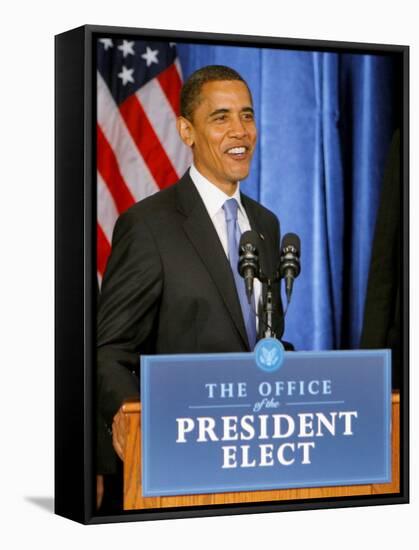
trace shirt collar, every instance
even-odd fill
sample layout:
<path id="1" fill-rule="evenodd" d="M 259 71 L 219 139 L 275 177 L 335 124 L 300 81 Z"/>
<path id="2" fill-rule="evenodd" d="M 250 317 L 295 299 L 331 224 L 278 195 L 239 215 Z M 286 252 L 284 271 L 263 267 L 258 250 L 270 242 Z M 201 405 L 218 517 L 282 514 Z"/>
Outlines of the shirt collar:
<path id="1" fill-rule="evenodd" d="M 232 198 L 236 199 L 239 205 L 239 208 L 243 214 L 244 210 L 241 200 L 240 191 L 240 183 L 239 181 L 235 192 L 233 196 L 230 196 L 225 193 L 201 174 L 193 164 L 192 164 L 190 168 L 189 174 L 199 193 L 209 214 L 210 218 L 213 218 L 219 211 L 222 207 L 225 201 Z"/>

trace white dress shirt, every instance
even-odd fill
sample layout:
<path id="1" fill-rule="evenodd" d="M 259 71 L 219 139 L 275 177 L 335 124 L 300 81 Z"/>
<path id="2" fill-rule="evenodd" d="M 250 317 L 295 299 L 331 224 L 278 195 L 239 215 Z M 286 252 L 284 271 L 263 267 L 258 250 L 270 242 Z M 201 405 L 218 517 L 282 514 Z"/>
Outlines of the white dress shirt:
<path id="1" fill-rule="evenodd" d="M 225 193 L 201 174 L 192 163 L 189 174 L 206 208 L 210 218 L 215 228 L 227 257 L 228 257 L 228 246 L 227 227 L 223 205 L 227 199 L 235 198 L 239 206 L 238 209 L 237 219 L 240 231 L 242 233 L 251 229 L 250 223 L 245 210 L 242 204 L 240 194 L 240 183 L 238 182 L 236 190 L 233 196 L 230 196 Z M 255 278 L 254 283 L 254 290 L 255 304 L 259 304 L 261 293 L 261 284 L 259 280 Z M 256 316 L 256 327 L 258 327 L 258 319 Z"/>

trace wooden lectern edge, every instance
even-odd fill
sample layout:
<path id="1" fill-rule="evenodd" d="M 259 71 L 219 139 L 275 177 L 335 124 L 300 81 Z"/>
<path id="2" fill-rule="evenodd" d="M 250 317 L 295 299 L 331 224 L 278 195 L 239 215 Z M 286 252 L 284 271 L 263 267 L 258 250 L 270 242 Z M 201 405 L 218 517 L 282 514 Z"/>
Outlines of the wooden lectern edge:
<path id="1" fill-rule="evenodd" d="M 142 411 L 141 410 L 141 403 L 139 399 L 131 399 L 127 400 L 123 403 L 122 408 L 123 413 L 130 414 L 137 414 Z"/>

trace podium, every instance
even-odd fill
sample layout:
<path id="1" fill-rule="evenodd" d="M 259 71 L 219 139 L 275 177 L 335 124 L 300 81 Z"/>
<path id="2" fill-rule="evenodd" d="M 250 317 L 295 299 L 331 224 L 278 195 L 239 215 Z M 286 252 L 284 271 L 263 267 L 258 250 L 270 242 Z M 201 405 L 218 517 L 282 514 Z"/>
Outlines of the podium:
<path id="1" fill-rule="evenodd" d="M 141 403 L 137 401 L 127 401 L 123 406 L 123 412 L 127 417 L 128 433 L 124 465 L 124 497 L 123 502 L 124 510 L 153 509 L 192 506 L 206 506 L 211 505 L 284 501 L 303 499 L 309 499 L 391 494 L 399 493 L 400 489 L 400 396 L 398 392 L 393 392 L 392 396 L 391 417 L 391 446 L 392 474 L 390 483 L 357 485 L 318 487 L 287 489 L 217 493 L 175 496 L 144 497 L 142 493 L 141 464 Z"/>

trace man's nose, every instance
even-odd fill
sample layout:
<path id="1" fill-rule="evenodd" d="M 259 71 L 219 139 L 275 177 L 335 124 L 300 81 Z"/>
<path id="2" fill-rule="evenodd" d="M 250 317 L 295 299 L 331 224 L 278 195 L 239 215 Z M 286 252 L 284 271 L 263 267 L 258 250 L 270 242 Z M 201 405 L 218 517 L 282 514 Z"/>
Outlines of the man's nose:
<path id="1" fill-rule="evenodd" d="M 230 130 L 230 135 L 236 137 L 242 137 L 246 135 L 247 135 L 248 131 L 246 125 L 243 120 L 239 117 L 233 117 L 231 121 Z"/>

